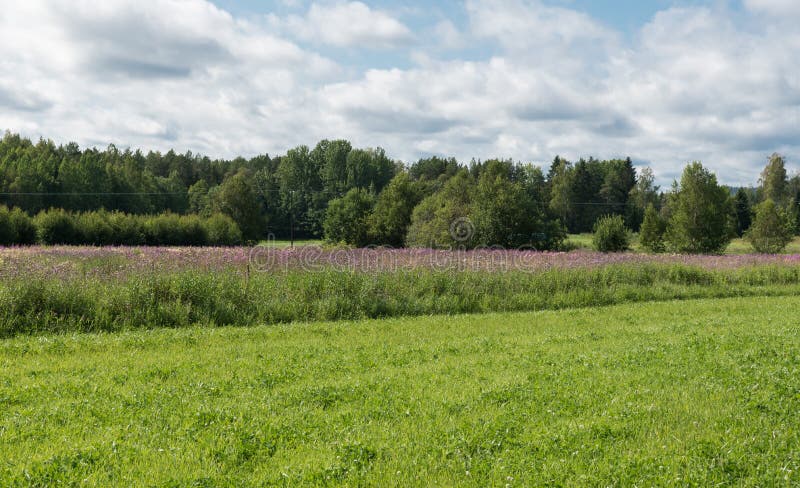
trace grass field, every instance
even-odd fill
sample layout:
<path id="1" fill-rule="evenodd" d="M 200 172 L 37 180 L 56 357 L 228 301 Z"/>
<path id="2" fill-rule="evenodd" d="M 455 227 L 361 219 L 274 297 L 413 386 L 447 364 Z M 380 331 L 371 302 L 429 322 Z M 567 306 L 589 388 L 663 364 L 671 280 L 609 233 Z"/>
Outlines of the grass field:
<path id="1" fill-rule="evenodd" d="M 569 248 L 588 250 L 592 250 L 592 234 L 570 234 L 566 242 Z M 752 246 L 745 240 L 741 238 L 737 238 L 732 240 L 724 254 L 733 255 L 741 255 L 754 253 Z M 786 248 L 782 254 L 800 254 L 800 237 L 796 237 Z M 631 240 L 631 247 L 633 251 L 640 252 L 644 252 L 639 243 L 638 234 L 634 234 Z"/>
<path id="2" fill-rule="evenodd" d="M 799 296 L 646 303 L 548 312 L 419 318 L 244 328 L 197 328 L 13 338 L 0 341 L 0 486 L 81 486 L 241 486 L 245 485 L 506 486 L 798 485 L 800 464 L 800 339 Z"/>
<path id="3" fill-rule="evenodd" d="M 295 247 L 310 246 L 320 246 L 324 245 L 324 241 L 316 239 L 298 239 L 293 242 L 289 240 L 282 239 L 280 240 L 266 240 L 259 243 L 260 246 L 264 246 L 272 248 L 282 249 L 291 247 L 293 244 Z"/>

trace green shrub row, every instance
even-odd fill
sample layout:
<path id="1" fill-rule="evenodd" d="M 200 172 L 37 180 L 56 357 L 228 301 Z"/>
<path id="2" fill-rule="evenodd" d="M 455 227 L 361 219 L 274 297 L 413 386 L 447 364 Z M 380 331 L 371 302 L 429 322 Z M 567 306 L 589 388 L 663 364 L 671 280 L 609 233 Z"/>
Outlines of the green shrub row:
<path id="1" fill-rule="evenodd" d="M 71 213 L 59 208 L 40 212 L 33 219 L 19 209 L 10 210 L 0 205 L 0 245 L 62 244 L 71 245 L 125 245 L 226 246 L 242 244 L 242 234 L 236 223 L 228 216 L 221 214 L 205 217 L 167 213 L 149 216 L 134 215 L 117 212 L 99 211 L 80 213 Z"/>
<path id="2" fill-rule="evenodd" d="M 594 306 L 657 300 L 765 295 L 800 294 L 800 267 L 772 266 L 733 270 L 710 270 L 692 266 L 654 264 L 641 266 L 618 265 L 589 269 L 557 269 L 535 273 L 520 272 L 492 273 L 417 270 L 374 274 L 339 271 L 268 273 L 207 272 L 193 271 L 170 273 L 150 272 L 117 281 L 98 279 L 81 280 L 53 277 L 21 277 L 0 281 L 0 337 L 19 334 L 88 331 L 115 331 L 128 329 L 201 325 L 225 325 L 244 326 L 302 321 L 361 319 L 382 317 L 539 310 Z"/>

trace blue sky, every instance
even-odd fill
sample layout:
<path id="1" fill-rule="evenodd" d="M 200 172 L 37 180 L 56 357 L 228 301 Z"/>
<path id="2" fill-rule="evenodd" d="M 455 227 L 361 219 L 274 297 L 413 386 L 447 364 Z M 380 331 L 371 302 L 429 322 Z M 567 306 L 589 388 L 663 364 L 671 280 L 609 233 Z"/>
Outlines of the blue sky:
<path id="1" fill-rule="evenodd" d="M 289 148 L 327 138 L 348 138 L 356 147 L 383 147 L 393 157 L 406 162 L 432 154 L 451 156 L 461 159 L 501 157 L 547 165 L 556 154 L 569 158 L 630 156 L 641 166 L 652 166 L 661 184 L 668 184 L 688 161 L 701 160 L 729 184 L 753 184 L 770 153 L 784 153 L 793 172 L 800 160 L 800 3 L 796 0 L 450 0 L 439 2 L 326 0 L 109 0 L 32 0 L 10 3 L 0 10 L 0 128 L 62 142 L 198 152 L 214 157 L 283 153 Z"/>

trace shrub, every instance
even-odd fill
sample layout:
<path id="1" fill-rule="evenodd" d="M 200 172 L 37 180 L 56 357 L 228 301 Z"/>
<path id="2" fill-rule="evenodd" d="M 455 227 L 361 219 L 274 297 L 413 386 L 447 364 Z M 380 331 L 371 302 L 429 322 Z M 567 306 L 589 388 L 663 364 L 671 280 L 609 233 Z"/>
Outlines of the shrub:
<path id="1" fill-rule="evenodd" d="M 75 219 L 76 225 L 77 241 L 84 244 L 99 246 L 108 245 L 112 244 L 114 239 L 114 230 L 108 221 L 107 212 L 103 211 L 97 212 L 88 212 L 77 215 Z"/>
<path id="2" fill-rule="evenodd" d="M 4 206 L 0 206 L 0 245 L 5 246 L 16 244 L 16 231 L 11 221 L 10 216 L 11 212 Z"/>
<path id="3" fill-rule="evenodd" d="M 625 227 L 623 217 L 619 215 L 607 216 L 598 220 L 594 227 L 593 246 L 597 251 L 606 252 L 622 252 L 629 249 L 629 233 Z"/>
<path id="4" fill-rule="evenodd" d="M 206 229 L 202 220 L 196 215 L 186 215 L 179 218 L 180 226 L 180 230 L 181 236 L 180 240 L 182 245 L 195 246 L 205 245 L 208 244 L 208 237 Z"/>
<path id="5" fill-rule="evenodd" d="M 14 228 L 16 235 L 16 244 L 21 245 L 32 245 L 36 243 L 37 233 L 33 220 L 26 212 L 19 208 L 15 208 L 10 213 L 10 220 L 12 228 Z"/>
<path id="6" fill-rule="evenodd" d="M 52 209 L 38 213 L 34 220 L 37 231 L 37 239 L 40 243 L 49 245 L 56 244 L 75 244 L 80 243 L 79 235 L 74 216 L 62 209 Z"/>
<path id="7" fill-rule="evenodd" d="M 758 253 L 774 254 L 781 252 L 793 238 L 793 226 L 788 212 L 777 206 L 773 200 L 768 199 L 756 207 L 754 220 L 750 228 L 745 235 L 747 239 Z"/>
<path id="8" fill-rule="evenodd" d="M 116 245 L 140 245 L 145 243 L 143 224 L 144 217 L 130 215 L 119 212 L 113 212 L 107 215 L 107 220 L 113 231 L 113 238 L 111 244 Z"/>
<path id="9" fill-rule="evenodd" d="M 42 212 L 33 220 L 23 212 L 16 210 L 9 212 L 4 207 L 0 207 L 0 243 L 32 244 L 37 241 L 44 244 L 128 245 L 179 246 L 236 245 L 242 243 L 242 234 L 237 224 L 229 216 L 218 214 L 205 218 L 195 215 L 181 215 L 169 213 L 150 216 L 131 215 L 119 212 L 98 211 L 74 214 L 58 209 Z"/>
<path id="10" fill-rule="evenodd" d="M 180 216 L 176 214 L 167 213 L 146 217 L 143 226 L 146 244 L 152 246 L 176 245 L 183 241 L 183 237 L 181 227 Z"/>
<path id="11" fill-rule="evenodd" d="M 651 252 L 659 253 L 665 250 L 664 236 L 666 229 L 666 221 L 661 217 L 652 204 L 649 204 L 644 214 L 644 218 L 640 230 L 640 243 L 643 248 Z"/>
<path id="12" fill-rule="evenodd" d="M 232 246 L 242 244 L 242 232 L 234 221 L 229 217 L 221 213 L 217 213 L 206 219 L 204 223 L 209 245 L 218 246 Z"/>

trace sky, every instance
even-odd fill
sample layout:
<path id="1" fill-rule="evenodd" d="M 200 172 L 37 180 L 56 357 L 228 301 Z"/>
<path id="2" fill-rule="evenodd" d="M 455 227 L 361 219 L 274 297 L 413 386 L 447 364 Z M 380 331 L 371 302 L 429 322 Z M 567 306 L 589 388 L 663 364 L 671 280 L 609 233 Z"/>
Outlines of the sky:
<path id="1" fill-rule="evenodd" d="M 717 173 L 721 182 L 733 185 L 755 184 L 770 153 L 784 154 L 791 173 L 800 166 L 800 0 L 448 0 L 444 1 L 250 0 L 0 0 L 0 130 L 87 146 L 186 151 L 217 157 L 279 155 L 300 144 L 312 146 L 319 140 L 345 138 L 358 147 L 383 147 L 391 157 L 407 162 L 431 155 L 454 156 L 464 162 L 497 157 L 548 165 L 557 154 L 568 159 L 631 157 L 638 166 L 652 166 L 660 183 L 669 184 L 689 161 L 698 160 Z"/>

